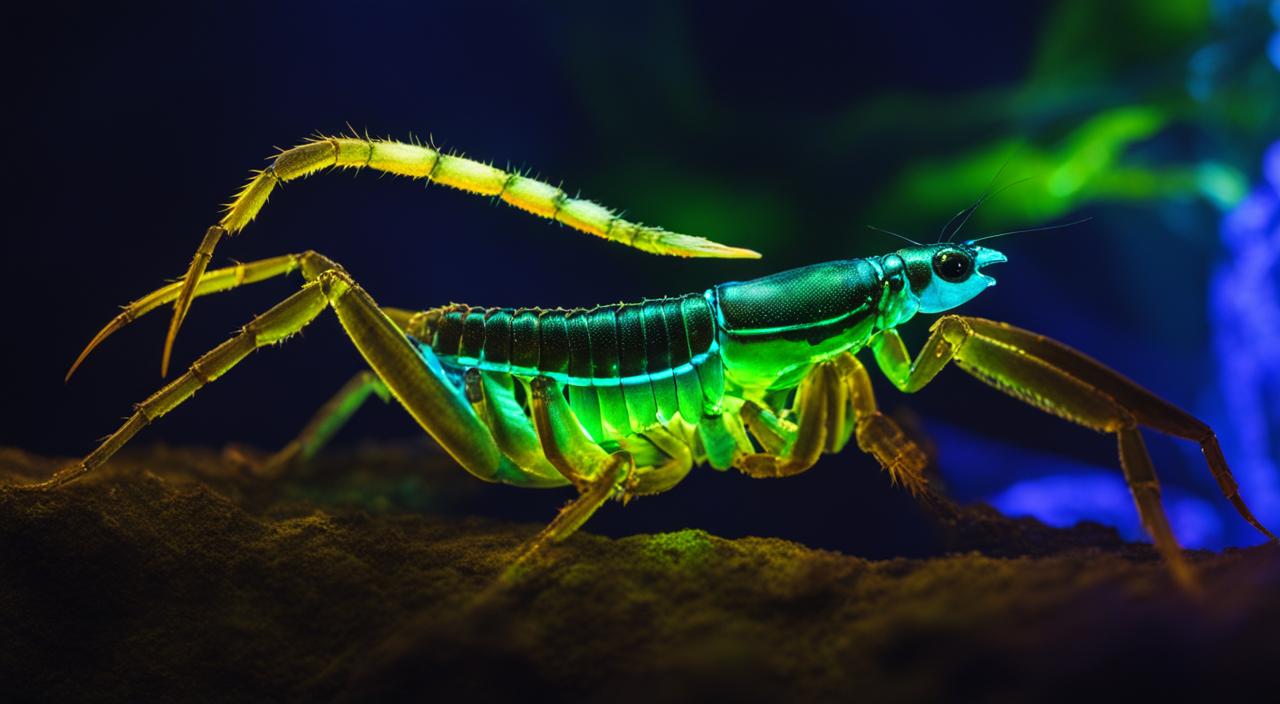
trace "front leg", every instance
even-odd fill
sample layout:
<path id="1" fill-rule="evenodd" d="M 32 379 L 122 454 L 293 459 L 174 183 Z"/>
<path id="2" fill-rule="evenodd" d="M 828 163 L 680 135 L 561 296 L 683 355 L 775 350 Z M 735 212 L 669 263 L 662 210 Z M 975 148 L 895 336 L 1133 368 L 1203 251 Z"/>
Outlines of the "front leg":
<path id="1" fill-rule="evenodd" d="M 1161 500 L 1158 480 L 1138 428 L 1141 424 L 1168 434 L 1197 441 L 1223 493 L 1251 525 L 1275 541 L 1275 536 L 1260 524 L 1245 505 L 1212 430 L 1197 419 L 1080 352 L 1048 338 L 1006 324 L 983 319 L 949 315 L 938 319 L 919 355 L 912 361 L 896 331 L 888 330 L 872 340 L 872 348 L 878 364 L 893 384 L 905 392 L 915 392 L 927 384 L 950 361 L 985 383 L 1045 411 L 1098 431 L 1116 434 L 1124 473 L 1144 526 L 1183 585 L 1193 585 L 1192 574 L 1171 531 Z"/>

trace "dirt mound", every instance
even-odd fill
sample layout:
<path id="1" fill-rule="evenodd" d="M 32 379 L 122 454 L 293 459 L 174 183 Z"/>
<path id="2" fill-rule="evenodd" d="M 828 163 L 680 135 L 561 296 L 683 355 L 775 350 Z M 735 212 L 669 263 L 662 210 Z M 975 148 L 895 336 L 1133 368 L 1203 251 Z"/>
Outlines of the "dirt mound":
<path id="1" fill-rule="evenodd" d="M 1098 693 L 1221 697 L 1269 681 L 1280 650 L 1280 550 L 1268 547 L 1193 556 L 1206 590 L 1198 601 L 1179 593 L 1149 546 L 1122 544 L 1110 530 L 1092 525 L 1061 532 L 1030 521 L 1009 521 L 987 508 L 966 509 L 948 532 L 960 552 L 926 559 L 871 561 L 768 538 L 722 539 L 697 530 L 609 539 L 584 533 L 555 548 L 514 586 L 494 591 L 494 580 L 537 525 L 426 515 L 393 507 L 341 508 L 313 497 L 262 493 L 216 453 L 158 449 L 128 457 L 82 482 L 41 494 L 12 485 L 51 472 L 54 462 L 12 450 L 0 452 L 0 685 L 6 699 L 247 701 L 543 698 L 635 702 L 732 698 L 752 701 L 858 699 L 1068 700 Z M 396 456 L 356 454 L 341 461 L 378 466 L 378 476 L 394 483 Z"/>

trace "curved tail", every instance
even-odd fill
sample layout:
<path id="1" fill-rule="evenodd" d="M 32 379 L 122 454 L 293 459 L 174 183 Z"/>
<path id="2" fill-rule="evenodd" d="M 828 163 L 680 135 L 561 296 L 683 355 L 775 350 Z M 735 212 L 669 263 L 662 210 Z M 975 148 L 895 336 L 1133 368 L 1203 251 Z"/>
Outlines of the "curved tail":
<path id="1" fill-rule="evenodd" d="M 445 154 L 432 146 L 357 136 L 335 137 L 321 135 L 303 144 L 280 152 L 264 170 L 257 171 L 227 206 L 222 219 L 206 233 L 183 279 L 166 339 L 162 361 L 162 375 L 166 375 L 174 339 L 195 296 L 195 290 L 221 237 L 239 232 L 253 220 L 277 185 L 330 168 L 368 168 L 391 174 L 420 178 L 465 191 L 497 198 L 517 208 L 585 232 L 651 253 L 684 257 L 759 258 L 757 251 L 727 246 L 701 237 L 676 233 L 628 221 L 610 209 L 590 201 L 569 196 L 559 187 L 453 154 Z"/>

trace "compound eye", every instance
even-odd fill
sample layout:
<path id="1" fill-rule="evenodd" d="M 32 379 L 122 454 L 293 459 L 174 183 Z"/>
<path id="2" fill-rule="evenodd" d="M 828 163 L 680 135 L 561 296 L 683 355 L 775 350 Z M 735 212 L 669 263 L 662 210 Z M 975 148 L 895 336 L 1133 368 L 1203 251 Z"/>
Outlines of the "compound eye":
<path id="1" fill-rule="evenodd" d="M 973 271 L 973 260 L 967 253 L 957 250 L 944 250 L 935 255 L 932 263 L 935 273 L 947 282 L 958 283 L 965 281 Z"/>

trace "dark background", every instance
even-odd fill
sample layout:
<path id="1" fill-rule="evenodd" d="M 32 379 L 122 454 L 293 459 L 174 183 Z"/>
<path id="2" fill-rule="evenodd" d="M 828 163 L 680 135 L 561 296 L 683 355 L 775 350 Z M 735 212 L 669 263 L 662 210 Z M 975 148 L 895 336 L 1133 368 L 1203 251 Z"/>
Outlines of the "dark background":
<path id="1" fill-rule="evenodd" d="M 340 262 L 384 305 L 418 308 L 454 301 L 485 305 L 586 305 L 689 291 L 818 261 L 884 252 L 897 244 L 864 228 L 869 223 L 928 238 L 1009 162 L 1005 179 L 1040 179 L 1001 195 L 976 218 L 971 235 L 1093 216 L 1084 226 L 1002 240 L 1011 261 L 994 272 L 1001 284 L 964 308 L 969 314 L 1006 320 L 1076 345 L 1192 411 L 1211 412 L 1219 366 L 1210 349 L 1208 279 L 1223 254 L 1216 230 L 1226 202 L 1204 180 L 1170 177 L 1212 162 L 1246 184 L 1257 181 L 1263 145 L 1277 134 L 1274 103 L 1254 81 L 1269 27 L 1266 3 L 1245 3 L 1234 15 L 1204 2 L 1174 13 L 1157 3 L 926 3 L 557 3 L 390 3 L 226 4 L 145 8 L 47 3 L 6 18 L 6 203 L 0 273 L 7 292 L 1 443 L 47 454 L 80 456 L 156 386 L 167 312 L 155 313 L 105 343 L 66 386 L 61 379 L 78 350 L 120 306 L 183 272 L 201 235 L 252 167 L 313 133 L 354 129 L 401 139 L 415 135 L 500 166 L 525 169 L 648 223 L 761 250 L 762 261 L 687 261 L 649 256 L 577 233 L 477 197 L 377 174 L 327 173 L 284 187 L 244 234 L 222 244 L 213 266 L 313 248 Z M 801 477 L 774 483 L 700 469 L 671 494 L 603 511 L 591 527 L 611 534 L 698 526 L 723 535 L 774 535 L 870 555 L 917 554 L 933 544 L 928 523 L 870 460 L 851 449 Z M 933 439 L 947 483 L 960 498 L 990 498 L 1019 480 L 1077 471 L 1081 477 L 1119 476 L 1113 440 L 1043 416 L 951 369 L 917 397 L 906 399 L 876 377 L 883 406 Z M 282 349 L 264 350 L 137 439 L 139 443 L 281 445 L 362 363 L 327 314 Z M 1042 183 L 1080 154 L 1081 126 L 1108 110 L 1153 105 L 1161 125 L 1116 147 L 1127 167 L 1080 172 L 1094 190 L 1052 201 Z M 1208 544 L 1254 541 L 1226 511 L 1193 447 L 1149 436 L 1152 453 L 1174 496 L 1190 497 L 1190 520 L 1218 522 L 1183 539 Z M 177 369 L 297 287 L 296 276 L 196 302 L 175 348 Z M 376 404 L 361 412 L 338 443 L 410 437 L 421 431 L 400 411 Z M 567 494 L 490 487 L 495 507 L 513 519 L 544 520 Z M 1215 41 L 1239 49 L 1210 81 L 1210 99 L 1193 101 L 1196 52 Z M 1136 536 L 1136 520 L 1125 503 L 1113 515 Z M 928 320 L 908 330 L 917 341 Z"/>

